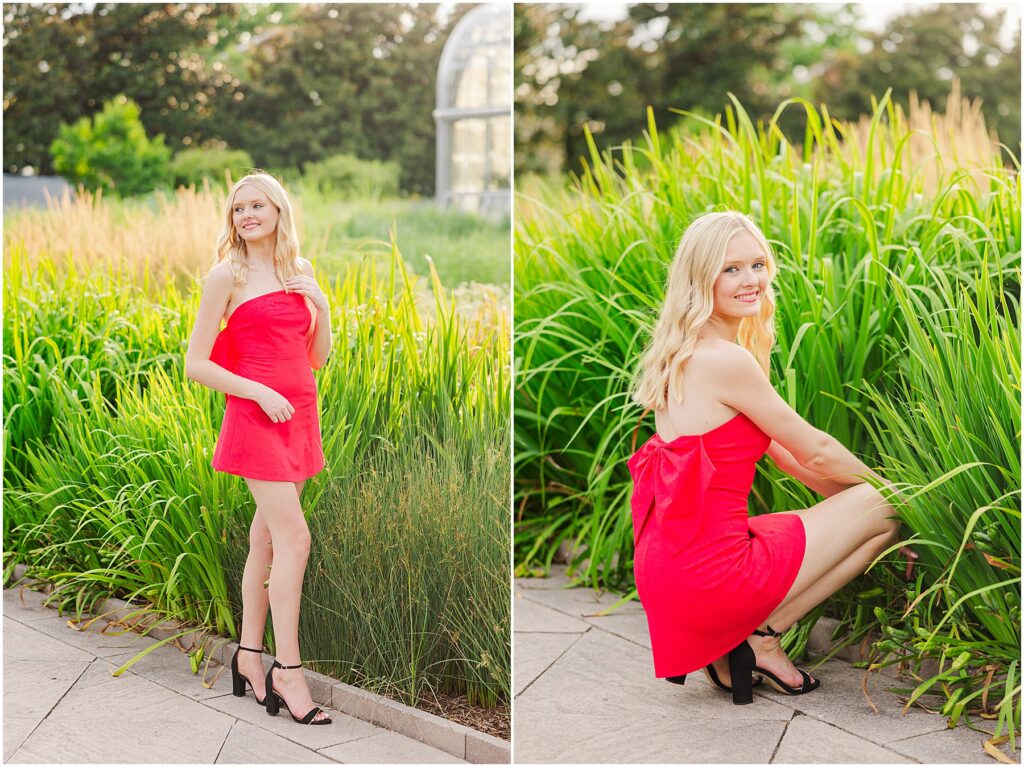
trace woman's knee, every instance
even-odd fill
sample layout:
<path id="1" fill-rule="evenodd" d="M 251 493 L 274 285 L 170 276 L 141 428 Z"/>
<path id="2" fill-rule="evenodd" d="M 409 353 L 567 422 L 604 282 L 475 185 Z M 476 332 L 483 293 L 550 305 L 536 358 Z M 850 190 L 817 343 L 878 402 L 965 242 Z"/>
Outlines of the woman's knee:
<path id="1" fill-rule="evenodd" d="M 257 514 L 250 527 L 249 536 L 250 551 L 263 551 L 272 552 L 272 541 L 269 529 Z"/>
<path id="2" fill-rule="evenodd" d="M 881 491 L 866 483 L 861 483 L 850 488 L 844 492 L 855 495 L 858 507 L 871 516 L 872 528 L 877 536 L 884 536 L 888 539 L 894 540 L 898 535 L 901 522 L 894 507 L 885 497 Z"/>
<path id="3" fill-rule="evenodd" d="M 310 550 L 311 538 L 309 531 L 303 520 L 301 525 L 288 526 L 289 528 L 280 532 L 277 539 L 273 541 L 279 552 L 286 551 L 292 555 L 307 556 Z"/>

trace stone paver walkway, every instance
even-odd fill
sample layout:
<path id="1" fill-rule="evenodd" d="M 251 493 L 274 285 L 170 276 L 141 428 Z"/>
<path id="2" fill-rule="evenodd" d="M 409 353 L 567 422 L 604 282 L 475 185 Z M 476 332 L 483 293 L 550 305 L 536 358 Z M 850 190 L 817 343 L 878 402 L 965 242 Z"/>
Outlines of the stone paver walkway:
<path id="1" fill-rule="evenodd" d="M 639 603 L 629 603 L 608 616 L 595 615 L 618 600 L 583 588 L 568 589 L 564 568 L 555 568 L 548 579 L 517 579 L 514 592 L 514 758 L 516 763 L 957 763 L 997 764 L 981 747 L 988 735 L 961 726 L 949 731 L 944 717 L 913 707 L 902 716 L 903 705 L 888 686 L 910 687 L 889 673 L 871 673 L 866 688 L 879 713 L 868 704 L 862 688 L 864 672 L 834 658 L 813 669 L 814 659 L 799 664 L 823 681 L 820 689 L 803 696 L 784 696 L 763 683 L 754 688 L 755 704 L 735 707 L 729 695 L 713 687 L 702 673 L 688 675 L 684 687 L 654 678 L 645 616 Z M 1004 743 L 1006 755 L 1020 763 L 1020 749 L 1010 753 Z M 985 721 L 985 729 L 994 730 L 994 723 Z"/>
<path id="2" fill-rule="evenodd" d="M 205 689 L 181 652 L 169 644 L 156 649 L 117 678 L 110 674 L 156 640 L 130 632 L 115 634 L 91 630 L 80 632 L 67 627 L 68 616 L 41 605 L 43 594 L 17 587 L 4 590 L 3 625 L 3 760 L 12 763 L 404 763 L 455 763 L 464 761 L 411 738 L 330 709 L 333 724 L 325 726 L 303 726 L 292 721 L 285 708 L 274 718 L 257 705 L 250 690 L 242 699 L 232 696 L 230 670 L 225 668 L 210 689 Z"/>

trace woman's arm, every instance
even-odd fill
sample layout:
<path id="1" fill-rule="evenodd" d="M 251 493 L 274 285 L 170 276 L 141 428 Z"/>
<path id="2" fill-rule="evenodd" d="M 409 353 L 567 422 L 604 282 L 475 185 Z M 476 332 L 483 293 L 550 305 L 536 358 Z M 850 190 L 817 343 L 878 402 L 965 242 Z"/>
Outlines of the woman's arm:
<path id="1" fill-rule="evenodd" d="M 295 278 L 286 281 L 286 287 L 297 290 L 308 298 L 314 304 L 316 312 L 312 334 L 307 337 L 307 354 L 311 367 L 316 370 L 323 367 L 331 351 L 333 342 L 329 307 L 326 297 L 316 282 L 312 263 L 302 257 L 300 261 L 300 269 L 304 278 L 309 278 L 300 280 Z"/>
<path id="2" fill-rule="evenodd" d="M 766 434 L 786 449 L 798 465 L 812 475 L 843 487 L 866 482 L 866 477 L 871 476 L 885 484 L 890 484 L 867 466 L 832 436 L 811 425 L 786 403 L 774 389 L 751 353 L 738 345 L 724 344 L 718 347 L 715 369 L 715 381 L 721 401 L 745 414 Z"/>
<path id="3" fill-rule="evenodd" d="M 188 378 L 210 388 L 246 399 L 253 399 L 263 385 L 235 374 L 211 361 L 210 357 L 220 325 L 220 321 L 226 309 L 231 293 L 233 279 L 229 268 L 223 264 L 214 267 L 208 275 L 203 291 L 185 357 L 185 373 Z"/>
<path id="4" fill-rule="evenodd" d="M 822 476 L 805 468 L 794 458 L 790 452 L 777 442 L 773 440 L 767 451 L 768 454 L 782 471 L 793 477 L 812 490 L 822 496 L 827 498 L 849 487 Z"/>

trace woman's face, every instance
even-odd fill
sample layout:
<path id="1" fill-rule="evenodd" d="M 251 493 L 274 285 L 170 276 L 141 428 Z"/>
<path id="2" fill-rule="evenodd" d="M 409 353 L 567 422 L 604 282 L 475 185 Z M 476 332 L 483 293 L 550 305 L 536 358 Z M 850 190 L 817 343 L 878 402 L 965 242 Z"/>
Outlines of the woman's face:
<path id="1" fill-rule="evenodd" d="M 256 241 L 274 235 L 279 217 L 276 207 L 268 200 L 266 195 L 254 184 L 246 184 L 236 191 L 232 208 L 232 220 L 235 228 L 240 238 L 248 243 Z"/>
<path id="2" fill-rule="evenodd" d="M 730 316 L 746 317 L 755 316 L 759 313 L 764 292 L 769 282 L 766 257 L 760 245 L 753 235 L 744 231 L 733 236 L 727 247 L 725 262 L 714 284 L 714 307 L 716 312 Z"/>

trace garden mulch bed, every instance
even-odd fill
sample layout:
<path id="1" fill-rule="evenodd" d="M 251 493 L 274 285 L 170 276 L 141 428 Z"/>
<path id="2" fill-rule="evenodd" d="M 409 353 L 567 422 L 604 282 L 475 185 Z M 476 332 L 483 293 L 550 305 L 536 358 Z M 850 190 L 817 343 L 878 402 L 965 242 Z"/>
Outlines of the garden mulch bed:
<path id="1" fill-rule="evenodd" d="M 508 706 L 497 706 L 491 709 L 470 705 L 465 695 L 447 695 L 442 692 L 435 692 L 422 697 L 416 708 L 439 717 L 446 719 L 506 740 L 512 740 L 512 717 Z"/>
<path id="2" fill-rule="evenodd" d="M 449 695 L 442 693 L 430 693 L 419 700 L 416 708 L 471 728 L 508 741 L 511 736 L 510 710 L 508 706 L 500 706 L 489 708 L 471 705 L 464 695 Z"/>

